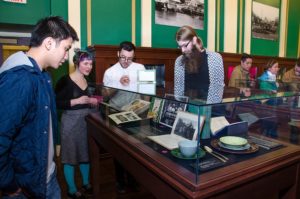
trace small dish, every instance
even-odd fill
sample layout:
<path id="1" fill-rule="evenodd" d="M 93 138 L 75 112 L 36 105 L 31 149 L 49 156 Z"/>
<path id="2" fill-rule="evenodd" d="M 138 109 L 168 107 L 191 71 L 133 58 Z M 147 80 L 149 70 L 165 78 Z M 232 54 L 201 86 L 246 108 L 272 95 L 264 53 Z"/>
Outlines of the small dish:
<path id="1" fill-rule="evenodd" d="M 219 140 L 221 144 L 222 142 L 223 146 L 234 147 L 239 147 L 246 146 L 248 143 L 247 139 L 241 137 L 233 136 L 224 136 L 219 139 Z"/>
<path id="2" fill-rule="evenodd" d="M 248 142 L 246 145 L 238 146 L 224 145 L 223 143 L 219 142 L 218 141 L 219 146 L 226 149 L 240 151 L 244 150 L 248 150 L 250 148 L 250 144 Z"/>
<path id="3" fill-rule="evenodd" d="M 177 148 L 172 150 L 171 149 L 171 154 L 175 157 L 180 159 L 184 159 L 188 160 L 195 159 L 197 158 L 197 156 L 195 153 L 193 156 L 189 157 L 187 157 L 181 154 L 180 150 Z M 198 158 L 201 158 L 204 157 L 206 152 L 204 150 L 200 149 L 198 151 Z"/>
<path id="4" fill-rule="evenodd" d="M 218 139 L 214 139 L 210 141 L 212 142 L 210 143 L 213 148 L 223 152 L 225 152 L 233 154 L 249 154 L 257 152 L 259 150 L 259 146 L 256 144 L 252 142 L 247 143 L 251 146 L 247 149 L 243 150 L 232 150 L 225 148 L 222 147 L 218 144 L 220 143 Z"/>

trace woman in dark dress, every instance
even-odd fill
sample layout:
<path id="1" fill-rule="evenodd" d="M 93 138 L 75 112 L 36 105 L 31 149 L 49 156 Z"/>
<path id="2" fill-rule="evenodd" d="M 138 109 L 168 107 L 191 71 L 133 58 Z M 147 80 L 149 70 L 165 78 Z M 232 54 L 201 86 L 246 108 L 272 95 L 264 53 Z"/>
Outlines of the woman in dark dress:
<path id="1" fill-rule="evenodd" d="M 57 108 L 63 110 L 61 121 L 61 159 L 63 166 L 64 174 L 68 187 L 68 197 L 73 198 L 84 198 L 85 194 L 91 194 L 92 189 L 89 180 L 89 162 L 86 125 L 85 116 L 95 110 L 93 107 L 97 106 L 98 103 L 96 98 L 89 97 L 88 88 L 88 84 L 85 78 L 85 76 L 89 75 L 92 70 L 93 60 L 93 55 L 89 52 L 77 50 L 73 58 L 76 70 L 70 74 L 62 77 L 58 82 L 55 90 L 56 94 L 56 98 Z M 79 165 L 80 170 L 83 182 L 83 186 L 80 191 L 76 188 L 74 177 L 75 165 Z"/>

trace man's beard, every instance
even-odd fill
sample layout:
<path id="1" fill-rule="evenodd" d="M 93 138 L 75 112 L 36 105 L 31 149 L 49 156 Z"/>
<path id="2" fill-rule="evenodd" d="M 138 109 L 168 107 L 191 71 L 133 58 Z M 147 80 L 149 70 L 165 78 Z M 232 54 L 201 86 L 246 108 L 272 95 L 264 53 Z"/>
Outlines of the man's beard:
<path id="1" fill-rule="evenodd" d="M 193 45 L 191 52 L 184 54 L 183 55 L 183 62 L 185 66 L 186 72 L 189 73 L 197 73 L 200 65 L 201 59 L 200 53 L 197 48 Z"/>

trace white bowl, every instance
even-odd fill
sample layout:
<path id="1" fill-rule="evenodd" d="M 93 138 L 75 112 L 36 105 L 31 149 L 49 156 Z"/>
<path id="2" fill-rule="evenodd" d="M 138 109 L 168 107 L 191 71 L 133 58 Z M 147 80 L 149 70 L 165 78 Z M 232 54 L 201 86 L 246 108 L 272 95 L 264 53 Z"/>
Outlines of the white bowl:
<path id="1" fill-rule="evenodd" d="M 226 136 L 222 137 L 219 139 L 221 143 L 227 145 L 237 147 L 241 147 L 247 145 L 245 144 L 249 144 L 248 143 L 247 139 L 241 137 L 233 136 Z"/>
<path id="2" fill-rule="evenodd" d="M 195 154 L 197 150 L 197 141 L 187 140 L 183 140 L 178 143 L 179 147 L 179 149 L 182 155 L 186 157 L 191 157 L 191 156 L 195 155 Z"/>

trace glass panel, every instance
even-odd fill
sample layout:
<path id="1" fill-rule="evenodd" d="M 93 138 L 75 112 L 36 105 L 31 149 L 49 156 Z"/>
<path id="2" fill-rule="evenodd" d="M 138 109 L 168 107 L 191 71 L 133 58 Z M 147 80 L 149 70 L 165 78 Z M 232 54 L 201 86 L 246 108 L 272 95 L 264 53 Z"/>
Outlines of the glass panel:
<path id="1" fill-rule="evenodd" d="M 102 125 L 110 129 L 120 129 L 113 131 L 114 135 L 143 155 L 153 164 L 172 175 L 173 174 L 179 178 L 197 184 L 201 183 L 201 175 L 211 171 L 257 157 L 284 147 L 286 142 L 299 145 L 300 111 L 300 97 L 297 83 L 285 83 L 281 82 L 277 91 L 260 89 L 256 86 L 247 86 L 239 88 L 227 88 L 221 89 L 220 96 L 211 96 L 220 101 L 208 102 L 209 93 L 204 94 L 186 90 L 183 95 L 174 95 L 174 89 L 170 83 L 166 83 L 164 87 L 156 88 L 156 95 L 149 95 L 96 85 L 94 87 L 95 95 L 101 102 L 99 106 Z M 249 89 L 249 96 L 242 92 L 241 88 Z"/>

